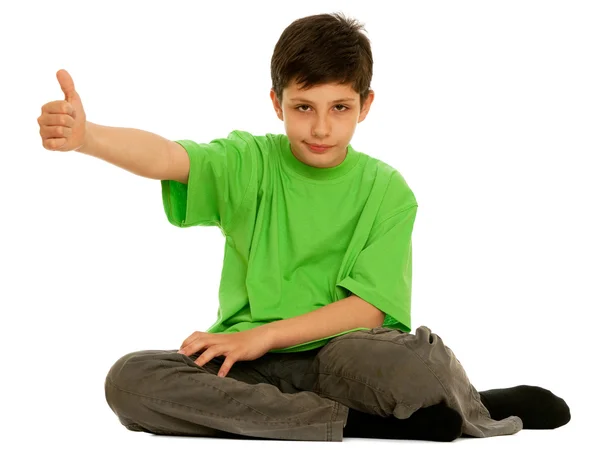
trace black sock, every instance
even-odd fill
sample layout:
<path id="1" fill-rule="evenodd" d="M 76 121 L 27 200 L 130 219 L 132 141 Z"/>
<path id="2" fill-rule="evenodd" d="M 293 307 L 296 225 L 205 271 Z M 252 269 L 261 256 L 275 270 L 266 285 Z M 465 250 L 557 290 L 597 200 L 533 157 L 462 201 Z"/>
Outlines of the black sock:
<path id="1" fill-rule="evenodd" d="M 461 436 L 462 425 L 463 421 L 459 413 L 448 407 L 443 403 L 417 410 L 407 419 L 399 419 L 394 416 L 384 417 L 372 414 L 365 413 L 350 408 L 347 423 L 342 434 L 346 437 L 355 437 L 389 439 L 429 440 L 429 441 L 450 442 Z"/>
<path id="2" fill-rule="evenodd" d="M 503 389 L 496 389 L 480 392 L 481 400 L 485 407 L 489 410 L 491 417 L 495 420 L 500 420 L 510 416 L 517 416 L 521 418 L 525 429 L 553 429 L 564 425 L 570 421 L 570 410 L 566 402 L 549 391 L 540 387 L 521 385 L 515 387 Z"/>

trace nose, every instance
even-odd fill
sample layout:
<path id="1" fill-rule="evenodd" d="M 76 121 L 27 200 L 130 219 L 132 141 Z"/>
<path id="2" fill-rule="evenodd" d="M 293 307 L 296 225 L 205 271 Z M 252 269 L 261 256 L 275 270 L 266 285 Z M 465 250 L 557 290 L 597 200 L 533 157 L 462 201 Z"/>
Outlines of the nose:
<path id="1" fill-rule="evenodd" d="M 317 117 L 316 121 L 313 125 L 312 130 L 312 136 L 313 136 L 319 139 L 326 139 L 330 135 L 331 131 L 331 126 L 327 117 L 328 116 L 320 116 L 322 117 Z"/>

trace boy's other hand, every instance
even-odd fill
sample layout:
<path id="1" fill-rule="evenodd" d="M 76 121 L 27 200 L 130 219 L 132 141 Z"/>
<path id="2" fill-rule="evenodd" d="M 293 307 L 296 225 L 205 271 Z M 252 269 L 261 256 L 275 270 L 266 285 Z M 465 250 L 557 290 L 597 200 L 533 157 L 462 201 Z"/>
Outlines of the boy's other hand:
<path id="1" fill-rule="evenodd" d="M 61 88 L 65 96 L 65 100 L 58 100 L 47 103 L 42 106 L 42 113 L 38 119 L 43 146 L 46 149 L 56 151 L 66 151 L 77 150 L 85 145 L 86 131 L 86 115 L 80 98 L 78 94 L 75 90 L 74 83 L 69 73 L 61 68 L 56 75 Z"/>
<path id="2" fill-rule="evenodd" d="M 196 331 L 189 336 L 183 343 L 178 353 L 184 354 L 188 356 L 204 349 L 204 353 L 195 360 L 196 365 L 202 366 L 217 356 L 224 355 L 226 356 L 218 375 L 224 378 L 236 361 L 248 361 L 257 359 L 272 349 L 273 342 L 270 331 L 258 327 L 250 330 L 233 333 L 209 333 Z"/>

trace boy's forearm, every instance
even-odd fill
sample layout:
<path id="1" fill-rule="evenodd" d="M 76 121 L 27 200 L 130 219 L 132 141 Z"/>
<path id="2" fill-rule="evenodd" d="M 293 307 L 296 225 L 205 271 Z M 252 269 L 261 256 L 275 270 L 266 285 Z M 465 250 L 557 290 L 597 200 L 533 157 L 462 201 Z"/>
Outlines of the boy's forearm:
<path id="1" fill-rule="evenodd" d="M 281 320 L 264 325 L 260 327 L 269 333 L 273 349 L 280 349 L 334 335 L 339 333 L 357 328 L 374 328 L 382 325 L 385 315 L 381 310 L 354 295 L 320 308 L 314 311 L 293 318 Z"/>
<path id="2" fill-rule="evenodd" d="M 168 170 L 169 158 L 168 140 L 156 134 L 135 128 L 125 128 L 104 126 L 88 122 L 86 124 L 86 137 L 85 144 L 76 152 L 94 156 L 140 176 L 157 180 L 165 179 Z"/>

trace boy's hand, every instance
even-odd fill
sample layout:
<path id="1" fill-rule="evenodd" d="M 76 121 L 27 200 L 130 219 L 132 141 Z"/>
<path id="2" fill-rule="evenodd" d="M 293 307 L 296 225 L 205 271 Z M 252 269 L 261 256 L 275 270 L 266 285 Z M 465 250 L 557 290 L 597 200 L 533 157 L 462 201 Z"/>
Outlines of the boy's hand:
<path id="1" fill-rule="evenodd" d="M 258 327 L 246 331 L 231 333 L 209 333 L 196 331 L 185 340 L 178 352 L 188 356 L 204 349 L 204 351 L 201 356 L 196 359 L 195 363 L 202 366 L 217 356 L 225 355 L 226 358 L 219 372 L 219 376 L 225 377 L 233 365 L 237 361 L 248 361 L 257 359 L 272 349 L 272 336 L 270 331 Z"/>
<path id="2" fill-rule="evenodd" d="M 75 89 L 73 80 L 66 70 L 60 69 L 56 75 L 62 90 L 65 96 L 65 100 L 58 100 L 47 103 L 42 106 L 42 113 L 37 121 L 40 127 L 40 134 L 42 138 L 43 147 L 49 150 L 58 151 L 65 151 L 76 150 L 82 147 L 85 143 L 86 131 L 86 115 L 80 98 Z"/>

